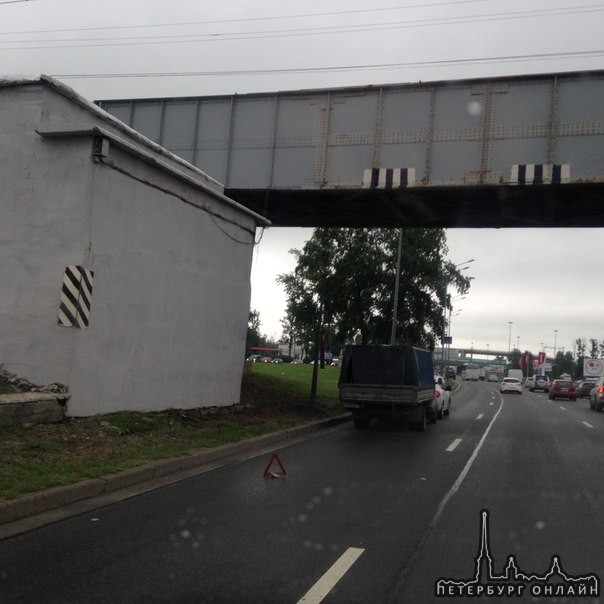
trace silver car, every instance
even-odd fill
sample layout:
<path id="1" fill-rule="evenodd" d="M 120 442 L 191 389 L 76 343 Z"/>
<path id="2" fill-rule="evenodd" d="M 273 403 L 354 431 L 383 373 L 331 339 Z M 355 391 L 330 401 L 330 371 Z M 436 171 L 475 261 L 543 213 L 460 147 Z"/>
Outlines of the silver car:
<path id="1" fill-rule="evenodd" d="M 549 392 L 550 386 L 550 381 L 548 377 L 544 375 L 534 375 L 531 384 L 528 389 L 532 392 L 536 390 L 541 390 L 545 392 Z"/>
<path id="2" fill-rule="evenodd" d="M 515 392 L 522 395 L 522 385 L 521 381 L 517 378 L 511 377 L 506 377 L 501 381 L 500 388 L 500 392 L 504 393 L 507 392 Z"/>
<path id="3" fill-rule="evenodd" d="M 597 411 L 601 411 L 604 407 L 604 378 L 600 377 L 594 386 L 590 393 L 590 409 Z"/>

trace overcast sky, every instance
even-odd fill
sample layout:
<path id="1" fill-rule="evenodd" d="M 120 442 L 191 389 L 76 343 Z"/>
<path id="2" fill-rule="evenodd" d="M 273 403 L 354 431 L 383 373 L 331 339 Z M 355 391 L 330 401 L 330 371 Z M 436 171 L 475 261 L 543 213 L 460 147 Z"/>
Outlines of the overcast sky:
<path id="1" fill-rule="evenodd" d="M 39 75 L 43 73 L 55 76 L 90 100 L 223 94 L 482 77 L 604 68 L 604 2 L 574 0 L 374 0 L 371 4 L 354 0 L 255 0 L 128 0 L 97 2 L 86 0 L 0 0 L 0 75 Z M 543 345 L 571 350 L 576 337 L 604 339 L 601 305 L 604 289 L 599 283 L 602 256 L 599 230 L 463 230 L 448 230 L 449 256 L 455 264 L 474 258 L 466 273 L 474 278 L 469 295 L 455 304 L 460 313 L 452 318 L 453 345 L 507 350 L 509 343 L 537 352 Z M 263 332 L 278 336 L 285 298 L 275 282 L 275 276 L 294 267 L 289 248 L 300 248 L 311 233 L 307 229 L 267 229 L 255 253 L 252 270 L 252 307 L 260 311 Z"/>

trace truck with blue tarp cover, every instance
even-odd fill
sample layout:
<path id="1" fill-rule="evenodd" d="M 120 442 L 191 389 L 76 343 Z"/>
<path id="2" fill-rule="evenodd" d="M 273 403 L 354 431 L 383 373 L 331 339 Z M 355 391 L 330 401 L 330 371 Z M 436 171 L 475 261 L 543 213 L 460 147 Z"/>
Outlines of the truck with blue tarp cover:
<path id="1" fill-rule="evenodd" d="M 369 427 L 373 418 L 391 420 L 400 419 L 410 422 L 419 430 L 426 430 L 427 420 L 435 424 L 437 415 L 437 403 L 435 399 L 435 386 L 432 354 L 428 351 L 406 345 L 390 346 L 368 345 L 347 345 L 344 350 L 339 381 L 340 399 L 345 409 L 352 412 L 355 427 L 361 429 Z"/>

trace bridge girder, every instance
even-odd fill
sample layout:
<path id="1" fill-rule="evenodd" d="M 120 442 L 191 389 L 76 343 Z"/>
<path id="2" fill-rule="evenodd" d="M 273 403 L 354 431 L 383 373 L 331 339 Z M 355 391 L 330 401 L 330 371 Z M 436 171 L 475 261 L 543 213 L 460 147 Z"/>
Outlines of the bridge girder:
<path id="1" fill-rule="evenodd" d="M 604 183 L 533 187 L 494 186 L 465 188 L 456 187 L 407 190 L 351 190 L 337 189 L 303 190 L 225 189 L 226 195 L 270 220 L 274 226 L 306 227 L 398 227 L 475 228 L 604 227 Z"/>

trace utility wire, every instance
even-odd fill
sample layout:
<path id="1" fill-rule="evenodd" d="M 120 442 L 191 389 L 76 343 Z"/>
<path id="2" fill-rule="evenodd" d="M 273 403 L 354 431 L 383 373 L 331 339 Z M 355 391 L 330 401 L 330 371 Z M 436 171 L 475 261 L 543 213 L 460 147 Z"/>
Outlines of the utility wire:
<path id="1" fill-rule="evenodd" d="M 131 38 L 104 38 L 65 40 L 40 40 L 52 45 L 25 46 L 0 48 L 0 50 L 17 50 L 83 48 L 177 44 L 214 42 L 306 36 L 313 35 L 327 35 L 391 30 L 433 26 L 456 25 L 479 22 L 554 16 L 604 11 L 604 6 L 600 4 L 571 9 L 547 9 L 536 11 L 532 10 L 526 11 L 444 18 L 427 19 L 389 23 L 383 23 L 276 30 L 267 30 L 255 32 L 246 32 L 198 34 L 150 36 Z M 39 40 L 9 41 L 0 41 L 0 44 L 35 43 Z M 81 44 L 59 44 L 62 42 L 84 42 Z"/>
<path id="2" fill-rule="evenodd" d="M 33 43 L 85 42 L 87 46 L 97 46 L 89 42 L 121 42 L 121 44 L 136 45 L 147 42 L 139 41 L 156 41 L 163 44 L 169 43 L 231 41 L 230 40 L 275 38 L 307 35 L 343 33 L 359 33 L 378 30 L 395 29 L 404 29 L 436 25 L 463 24 L 478 22 L 566 15 L 571 14 L 579 14 L 604 11 L 604 5 L 600 4 L 569 9 L 561 8 L 494 13 L 481 15 L 473 15 L 462 17 L 454 17 L 380 23 L 350 24 L 346 25 L 269 30 L 243 32 L 182 34 L 178 35 L 170 34 L 154 36 L 117 37 L 99 38 L 63 38 L 50 40 L 40 39 L 6 41 L 0 41 L 0 44 Z"/>
<path id="3" fill-rule="evenodd" d="M 511 62 L 520 62 L 540 60 L 563 59 L 594 57 L 604 56 L 604 49 L 557 53 L 545 53 L 499 56 L 464 59 L 455 59 L 394 63 L 321 67 L 270 69 L 244 70 L 233 70 L 174 72 L 139 73 L 75 74 L 50 74 L 56 79 L 93 79 L 116 78 L 145 78 L 209 76 L 234 76 L 281 75 L 307 73 L 323 73 L 353 71 L 363 71 L 417 67 L 428 67 L 435 66 Z"/>
<path id="4" fill-rule="evenodd" d="M 252 17 L 233 19 L 194 21 L 152 24 L 111 26 L 39 30 L 30 30 L 10 32 L 0 32 L 0 35 L 25 34 L 32 33 L 54 33 L 80 31 L 94 31 L 126 29 L 132 29 L 185 26 L 197 25 L 235 23 L 278 20 L 283 20 L 352 14 L 372 13 L 379 12 L 438 7 L 456 5 L 473 4 L 494 1 L 492 0 L 453 0 L 445 2 L 438 2 L 392 7 L 323 12 L 276 16 Z M 11 0 L 21 2 L 31 0 Z"/>

